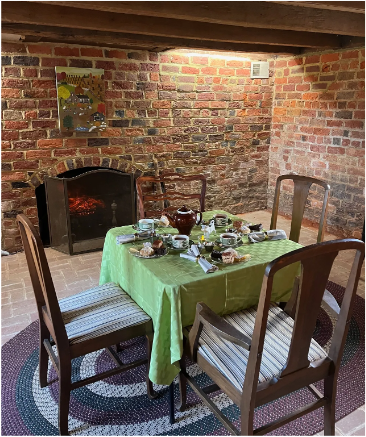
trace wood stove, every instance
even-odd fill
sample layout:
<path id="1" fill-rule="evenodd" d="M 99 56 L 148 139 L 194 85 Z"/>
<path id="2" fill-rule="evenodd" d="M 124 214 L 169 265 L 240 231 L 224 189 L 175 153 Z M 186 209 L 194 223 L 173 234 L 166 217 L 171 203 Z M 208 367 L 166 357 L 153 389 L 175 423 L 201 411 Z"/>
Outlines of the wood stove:
<path id="1" fill-rule="evenodd" d="M 108 169 L 98 169 L 89 171 L 75 177 L 50 177 L 45 180 L 45 187 L 47 204 L 50 244 L 52 248 L 71 255 L 100 249 L 103 247 L 105 236 L 109 229 L 118 226 L 130 225 L 136 222 L 136 208 L 134 190 L 134 175 Z"/>

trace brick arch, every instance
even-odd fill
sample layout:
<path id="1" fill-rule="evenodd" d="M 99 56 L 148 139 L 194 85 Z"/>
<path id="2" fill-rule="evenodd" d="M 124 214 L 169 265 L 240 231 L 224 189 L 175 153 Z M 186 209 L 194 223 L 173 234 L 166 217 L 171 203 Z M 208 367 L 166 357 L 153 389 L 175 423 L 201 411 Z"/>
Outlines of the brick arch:
<path id="1" fill-rule="evenodd" d="M 61 173 L 78 168 L 89 167 L 103 167 L 132 173 L 138 176 L 149 170 L 141 165 L 132 163 L 131 161 L 112 156 L 103 155 L 101 156 L 69 157 L 63 160 L 59 161 L 55 164 L 47 169 L 35 172 L 29 174 L 28 182 L 36 189 L 40 184 L 44 183 L 44 177 L 49 176 L 54 177 Z"/>

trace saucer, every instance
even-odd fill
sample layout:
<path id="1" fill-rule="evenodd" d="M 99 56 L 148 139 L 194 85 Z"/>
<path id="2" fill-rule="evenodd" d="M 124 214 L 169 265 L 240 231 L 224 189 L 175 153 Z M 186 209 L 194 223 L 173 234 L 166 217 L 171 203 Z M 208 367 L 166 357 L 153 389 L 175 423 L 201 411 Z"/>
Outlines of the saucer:
<path id="1" fill-rule="evenodd" d="M 224 245 L 219 239 L 215 241 L 215 245 L 224 248 L 233 248 L 242 246 L 244 244 L 242 240 L 240 239 L 237 243 L 229 245 Z"/>
<path id="2" fill-rule="evenodd" d="M 181 251 L 188 250 L 192 244 L 196 244 L 193 242 L 195 241 L 189 240 L 189 242 L 188 246 L 183 248 L 179 248 L 173 247 L 173 246 L 171 242 L 166 243 L 169 248 L 169 250 L 176 251 Z"/>

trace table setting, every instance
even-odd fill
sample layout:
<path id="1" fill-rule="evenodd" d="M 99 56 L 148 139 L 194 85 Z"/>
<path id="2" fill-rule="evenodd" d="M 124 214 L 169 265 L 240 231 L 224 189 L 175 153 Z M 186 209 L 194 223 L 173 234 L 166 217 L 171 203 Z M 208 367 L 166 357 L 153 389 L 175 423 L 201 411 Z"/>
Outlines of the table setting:
<path id="1" fill-rule="evenodd" d="M 197 302 L 204 302 L 220 315 L 228 314 L 257 304 L 265 268 L 274 258 L 302 246 L 289 240 L 280 232 L 266 231 L 261 224 L 252 224 L 223 210 L 206 211 L 200 214 L 183 207 L 181 213 L 176 213 L 168 218 L 142 219 L 136 224 L 112 229 L 106 234 L 101 267 L 100 284 L 111 282 L 118 283 L 146 313 L 152 318 L 154 326 L 154 338 L 149 376 L 154 383 L 169 385 L 179 371 L 179 362 L 183 349 L 183 339 L 182 328 L 193 323 Z M 275 279 L 273 291 L 273 301 L 287 301 L 290 295 L 294 278 L 298 273 L 298 265 L 284 269 Z M 186 217 L 190 222 L 187 230 Z M 275 240 L 276 235 L 282 240 Z M 249 236 L 253 236 L 252 242 Z"/>

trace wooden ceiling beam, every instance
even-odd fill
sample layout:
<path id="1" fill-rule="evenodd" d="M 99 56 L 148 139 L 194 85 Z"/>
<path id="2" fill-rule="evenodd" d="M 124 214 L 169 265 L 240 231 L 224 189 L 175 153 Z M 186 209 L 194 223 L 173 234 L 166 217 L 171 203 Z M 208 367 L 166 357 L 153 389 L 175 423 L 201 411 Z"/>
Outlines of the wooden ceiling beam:
<path id="1" fill-rule="evenodd" d="M 133 16 L 108 12 L 103 12 L 43 4 L 37 4 L 30 2 L 2 2 L 2 23 L 20 23 L 36 25 L 43 25 L 81 29 L 93 29 L 101 31 L 108 31 L 159 36 L 173 38 L 181 38 L 239 43 L 274 45 L 300 47 L 329 48 L 339 48 L 341 44 L 340 37 L 333 35 L 303 32 L 295 32 L 279 30 L 245 28 L 237 26 L 219 25 L 208 23 L 191 23 L 185 20 L 174 20 L 163 18 L 150 18 L 142 16 Z"/>
<path id="2" fill-rule="evenodd" d="M 275 2 L 223 1 L 214 2 L 210 1 L 180 2 L 158 1 L 107 1 L 99 2 L 89 1 L 55 2 L 48 1 L 39 3 L 50 3 L 55 7 L 59 6 L 80 8 L 118 13 L 167 18 L 248 27 L 326 33 L 344 35 L 365 36 L 365 25 L 364 18 L 361 14 L 330 9 L 325 10 L 313 7 L 305 7 L 291 4 L 297 2 L 285 2 L 285 4 Z M 3 2 L 2 6 L 13 3 L 17 10 L 21 10 L 20 2 Z"/>
<path id="3" fill-rule="evenodd" d="M 296 47 L 259 44 L 244 44 L 227 42 L 172 38 L 112 32 L 92 31 L 93 30 L 54 27 L 50 26 L 38 26 L 15 23 L 4 23 L 2 27 L 2 32 L 8 34 L 18 34 L 40 38 L 40 41 L 60 43 L 68 43 L 82 45 L 92 45 L 115 48 L 124 48 L 128 47 L 136 49 L 141 47 L 148 49 L 159 47 L 165 49 L 176 48 L 201 49 L 223 51 L 248 52 L 280 54 L 296 54 L 300 53 L 300 49 Z"/>
<path id="4" fill-rule="evenodd" d="M 327 10 L 333 10 L 350 12 L 357 13 L 365 14 L 365 2 L 357 1 L 291 1 L 292 5 L 311 8 L 315 8 Z M 283 4 L 287 4 L 290 2 L 282 1 L 273 1 L 273 3 Z"/>

